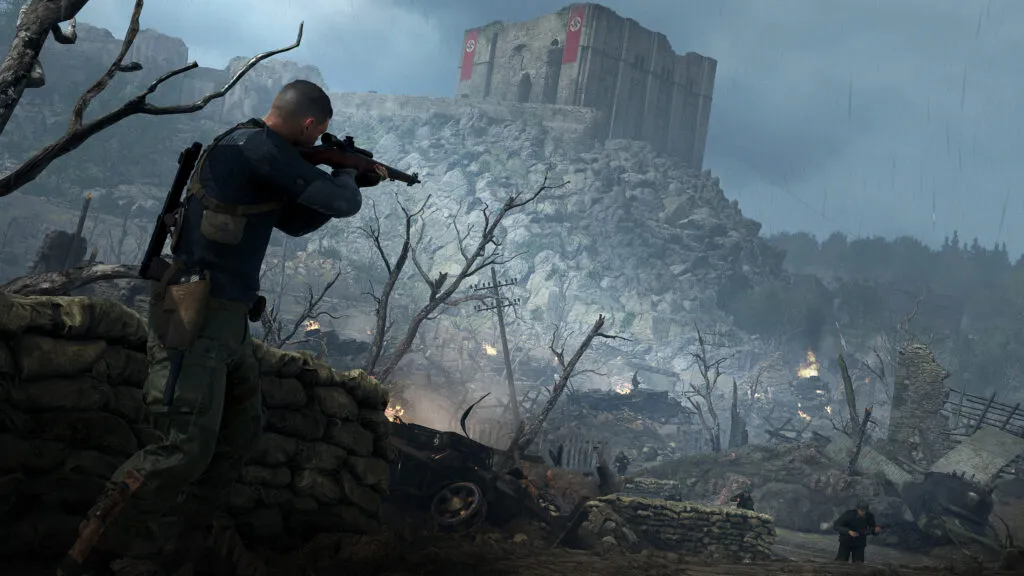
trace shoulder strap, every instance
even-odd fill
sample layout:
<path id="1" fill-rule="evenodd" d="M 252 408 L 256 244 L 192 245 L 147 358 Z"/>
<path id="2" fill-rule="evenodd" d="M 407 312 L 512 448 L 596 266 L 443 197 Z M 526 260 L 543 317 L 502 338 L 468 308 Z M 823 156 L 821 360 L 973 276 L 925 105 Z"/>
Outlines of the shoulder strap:
<path id="1" fill-rule="evenodd" d="M 216 137 L 212 142 L 201 154 L 192 175 L 188 188 L 187 196 L 199 199 L 205 208 L 214 212 L 238 216 L 274 211 L 283 206 L 285 202 L 274 202 L 246 205 L 237 205 L 229 204 L 216 200 L 205 193 L 200 180 L 200 172 L 210 151 L 229 135 L 241 129 L 254 129 L 262 127 L 262 123 L 255 119 L 250 119 L 235 126 Z"/>

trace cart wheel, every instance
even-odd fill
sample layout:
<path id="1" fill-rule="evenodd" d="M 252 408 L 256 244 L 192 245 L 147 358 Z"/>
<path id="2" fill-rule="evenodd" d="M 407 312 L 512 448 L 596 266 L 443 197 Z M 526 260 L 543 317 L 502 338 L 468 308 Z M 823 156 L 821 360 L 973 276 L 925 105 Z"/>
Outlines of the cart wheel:
<path id="1" fill-rule="evenodd" d="M 476 484 L 469 482 L 461 482 L 447 486 L 438 492 L 432 501 L 430 509 L 432 518 L 441 528 L 456 531 L 465 531 L 473 528 L 480 524 L 486 515 L 487 505 L 482 490 Z"/>

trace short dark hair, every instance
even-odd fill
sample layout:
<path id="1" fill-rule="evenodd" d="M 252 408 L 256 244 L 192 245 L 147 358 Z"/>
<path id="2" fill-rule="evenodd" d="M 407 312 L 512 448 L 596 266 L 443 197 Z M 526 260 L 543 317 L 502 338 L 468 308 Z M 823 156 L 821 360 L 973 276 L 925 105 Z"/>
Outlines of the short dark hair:
<path id="1" fill-rule="evenodd" d="M 311 117 L 321 123 L 333 118 L 333 109 L 329 96 L 321 87 L 314 83 L 306 80 L 296 80 L 287 84 L 279 91 L 274 100 L 271 109 L 287 118 L 307 118 Z"/>

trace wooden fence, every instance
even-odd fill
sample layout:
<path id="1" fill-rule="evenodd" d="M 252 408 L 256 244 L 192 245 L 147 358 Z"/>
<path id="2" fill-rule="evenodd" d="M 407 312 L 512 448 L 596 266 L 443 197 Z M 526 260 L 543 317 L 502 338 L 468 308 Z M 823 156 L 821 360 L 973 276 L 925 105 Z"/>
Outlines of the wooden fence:
<path id="1" fill-rule="evenodd" d="M 594 470 L 597 466 L 597 455 L 596 448 L 600 446 L 599 442 L 581 433 L 575 433 L 567 435 L 560 434 L 556 437 L 549 437 L 542 434 L 528 452 L 543 457 L 545 461 L 550 463 L 549 451 L 557 453 L 559 446 L 562 446 L 562 467 L 577 470 Z M 491 421 L 483 421 L 467 425 L 467 433 L 471 439 L 496 449 L 505 450 L 508 446 L 512 437 L 511 424 Z"/>
<path id="2" fill-rule="evenodd" d="M 1019 402 L 1011 405 L 996 401 L 996 392 L 987 398 L 967 393 L 963 390 L 950 390 L 941 413 L 951 418 L 949 437 L 957 442 L 971 435 L 983 426 L 993 427 L 1024 439 L 1024 409 Z"/>

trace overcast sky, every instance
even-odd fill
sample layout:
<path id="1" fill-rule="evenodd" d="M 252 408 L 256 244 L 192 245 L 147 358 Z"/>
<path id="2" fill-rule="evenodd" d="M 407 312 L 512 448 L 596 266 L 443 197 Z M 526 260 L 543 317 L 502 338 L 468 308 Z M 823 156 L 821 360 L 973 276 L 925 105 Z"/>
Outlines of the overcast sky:
<path id="1" fill-rule="evenodd" d="M 1024 179 L 1024 0 L 605 0 L 604 4 L 667 36 L 677 52 L 698 51 L 719 61 L 705 165 L 719 175 L 728 196 L 738 199 L 745 213 L 765 223 L 764 231 L 805 230 L 823 237 L 836 230 L 852 235 L 913 235 L 935 245 L 956 228 L 965 241 L 976 235 L 986 246 L 1004 240 L 1014 256 L 1024 250 L 1024 195 L 1019 185 Z M 200 65 L 222 67 L 231 56 L 250 54 L 291 42 L 300 21 L 307 23 L 303 46 L 288 57 L 319 66 L 332 90 L 449 96 L 454 92 L 464 30 L 496 20 L 526 20 L 568 4 L 555 0 L 153 0 L 146 4 L 142 26 L 183 38 Z M 123 35 L 132 3 L 128 0 L 92 0 L 79 18 Z"/>

